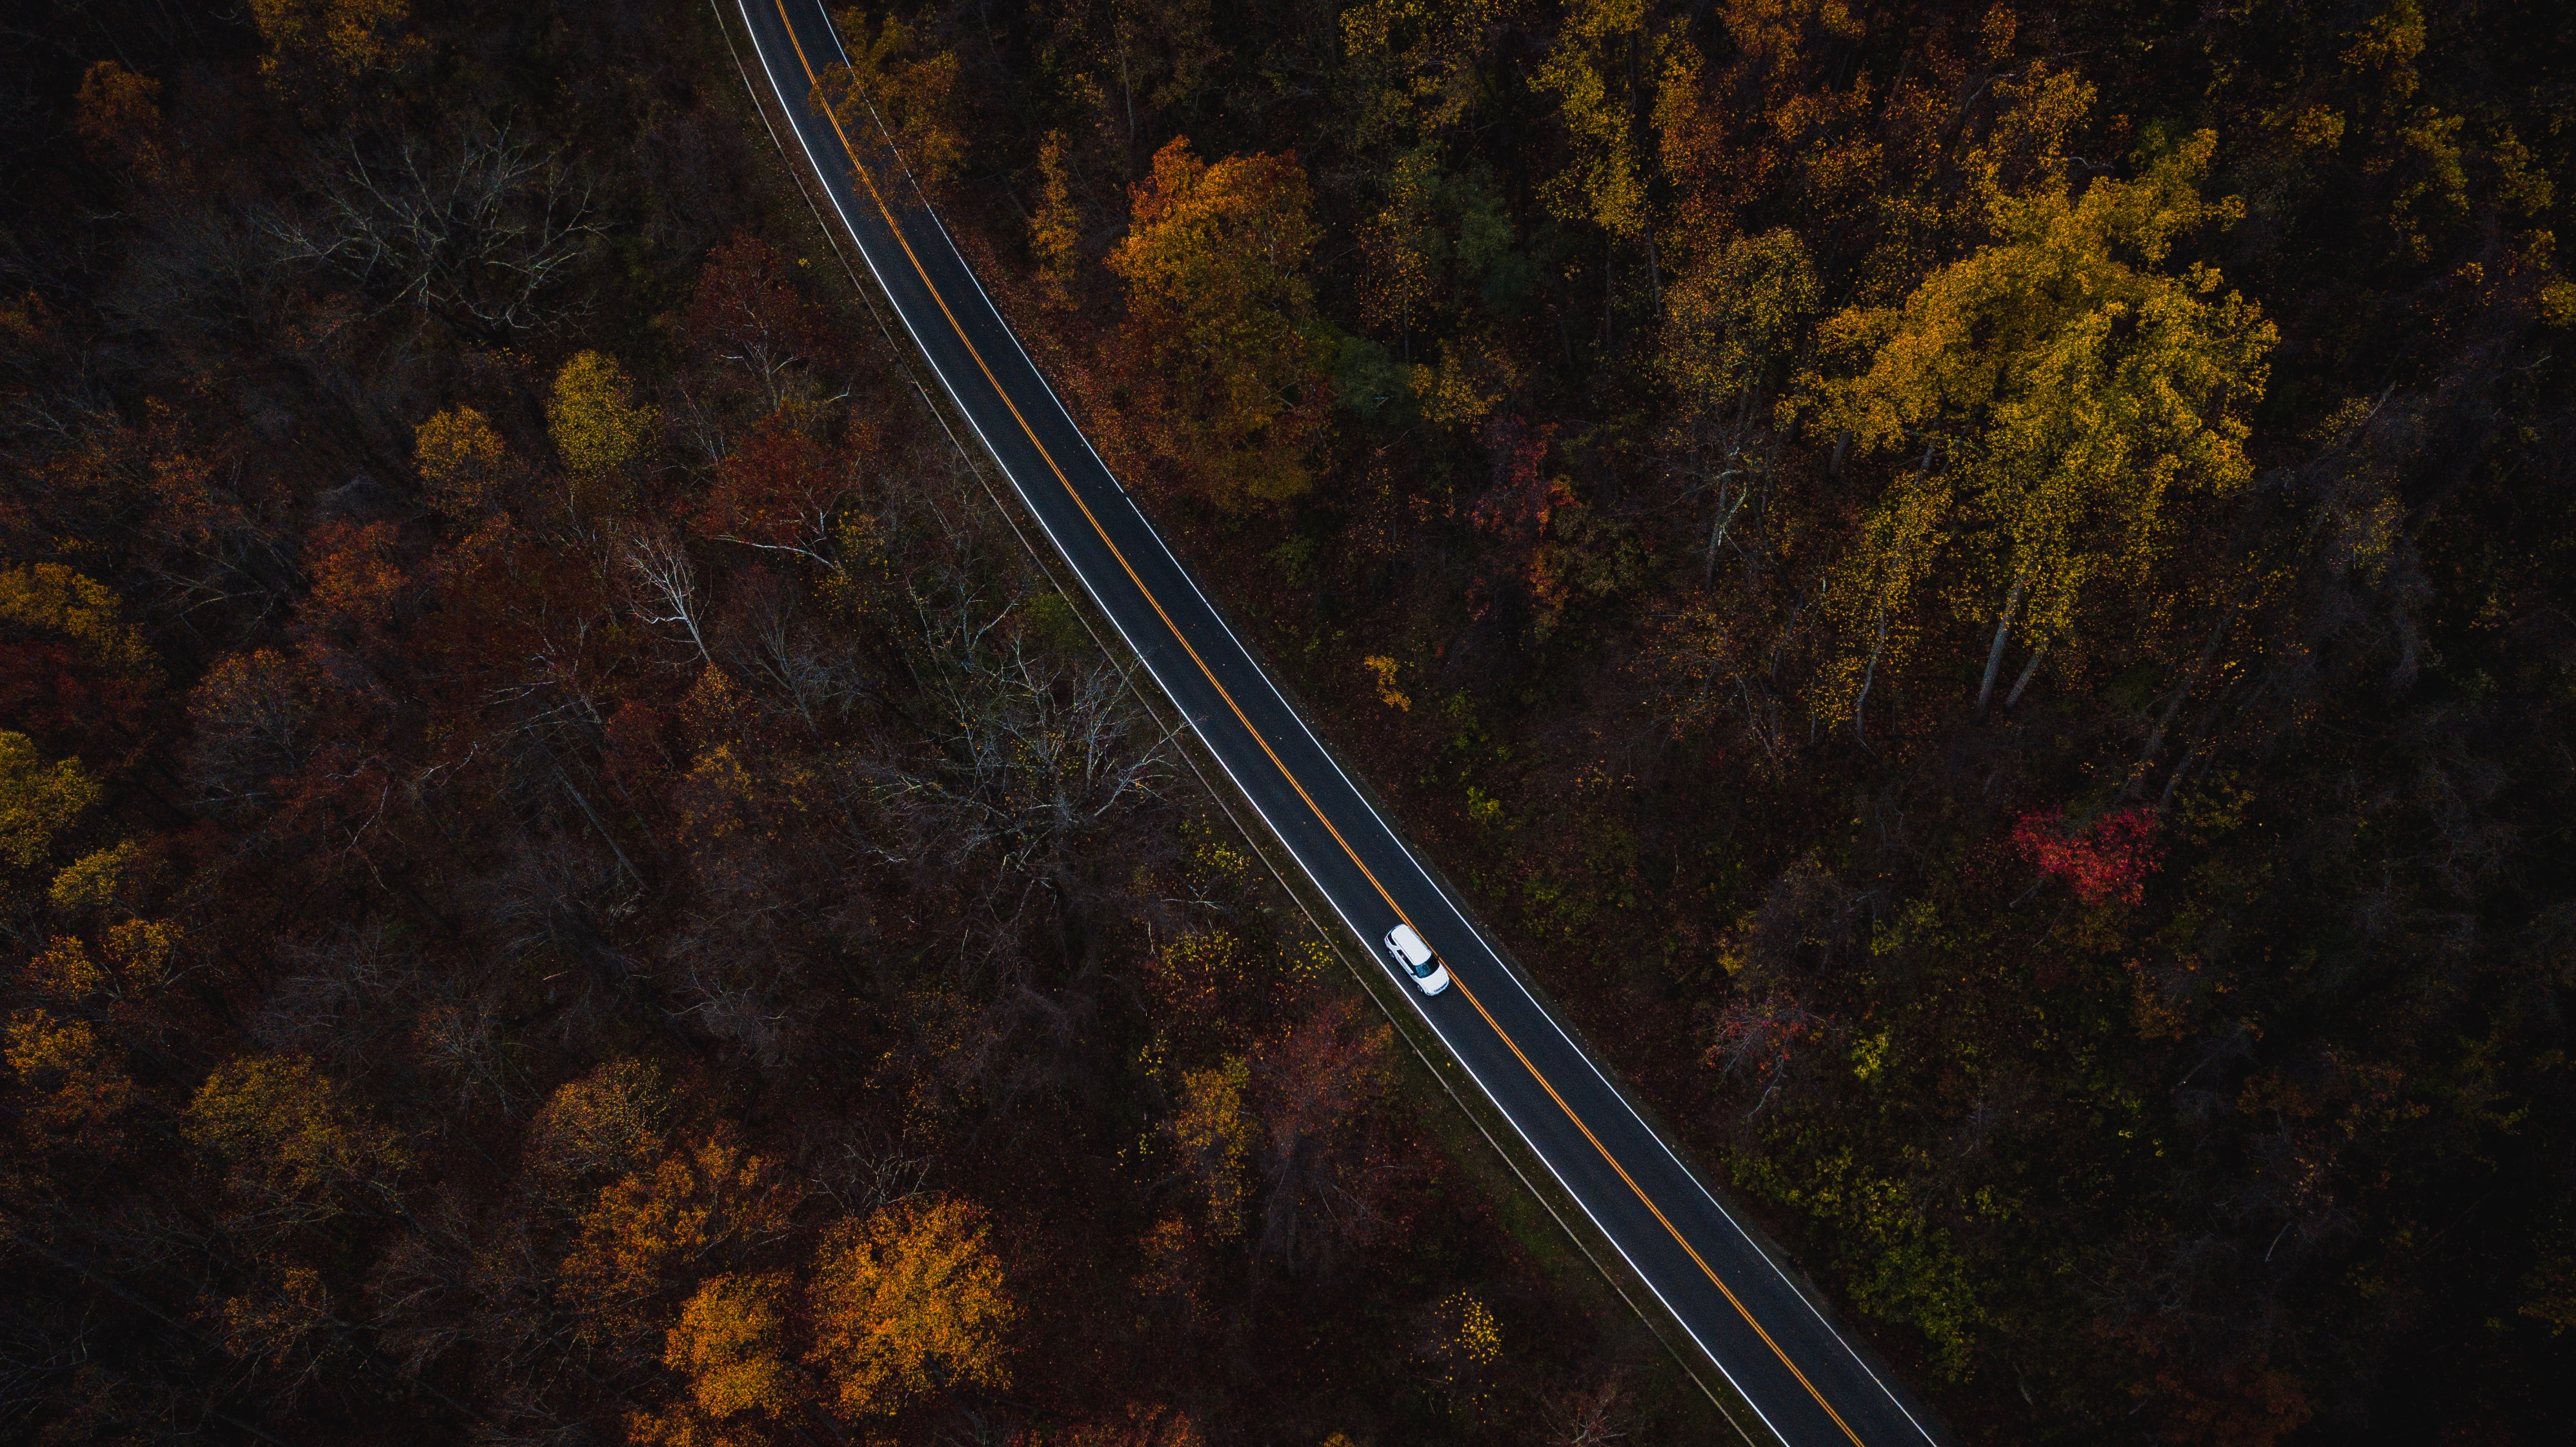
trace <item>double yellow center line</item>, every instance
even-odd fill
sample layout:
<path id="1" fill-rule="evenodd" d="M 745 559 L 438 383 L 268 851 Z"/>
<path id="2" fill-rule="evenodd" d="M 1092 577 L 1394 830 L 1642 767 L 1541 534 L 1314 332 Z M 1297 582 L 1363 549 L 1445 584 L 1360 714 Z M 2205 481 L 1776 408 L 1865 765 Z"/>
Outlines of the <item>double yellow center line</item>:
<path id="1" fill-rule="evenodd" d="M 1004 388 L 928 273 L 830 106 L 818 104 L 860 181 L 921 282 L 992 389 L 1116 561 L 1240 724 L 1392 911 L 1409 926 L 1412 920 L 1256 727 L 1131 564 Z M 1452 983 L 1613 1170 L 1855 1447 L 1865 1447 L 1856 1433 L 1568 1103 L 1453 968 Z M 819 77 L 787 12 L 785 0 L 774 0 L 781 24 L 808 79 L 809 96 Z"/>

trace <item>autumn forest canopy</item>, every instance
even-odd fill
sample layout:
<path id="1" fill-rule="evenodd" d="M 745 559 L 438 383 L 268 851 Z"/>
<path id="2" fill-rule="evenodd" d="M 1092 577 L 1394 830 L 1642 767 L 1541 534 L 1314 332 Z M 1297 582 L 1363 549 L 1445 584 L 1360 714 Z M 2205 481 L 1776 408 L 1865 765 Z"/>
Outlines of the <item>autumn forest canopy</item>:
<path id="1" fill-rule="evenodd" d="M 900 155 L 1098 447 L 1316 722 L 1585 1036 L 1967 1443 L 2557 1441 L 2576 1350 L 2576 472 L 2576 262 L 2576 10 L 2535 0 L 1870 4 L 1860 0 L 1064 0 L 833 11 L 848 54 L 804 100 Z M 1161 1447 L 1718 1440 L 1725 1421 L 1521 1184 L 1246 834 L 1086 602 L 1066 598 L 777 146 L 729 6 L 418 0 L 64 0 L 0 42 L 0 1436 L 24 1442 L 916 1443 Z"/>

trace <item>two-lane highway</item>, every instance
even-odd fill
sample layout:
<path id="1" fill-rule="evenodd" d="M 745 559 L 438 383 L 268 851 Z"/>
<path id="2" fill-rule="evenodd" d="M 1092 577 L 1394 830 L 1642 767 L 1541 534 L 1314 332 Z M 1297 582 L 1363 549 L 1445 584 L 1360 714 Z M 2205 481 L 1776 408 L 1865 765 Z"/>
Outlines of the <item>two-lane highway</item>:
<path id="1" fill-rule="evenodd" d="M 881 128 L 835 117 L 810 102 L 816 79 L 846 58 L 819 0 L 735 0 L 779 108 L 859 251 L 950 396 L 1073 571 L 1281 842 L 1381 967 L 1385 932 L 1409 921 L 1449 964 L 1453 988 L 1428 999 L 1399 976 L 1402 992 L 1552 1173 L 1777 1437 L 1795 1447 L 1885 1447 L 1936 1442 L 1924 1414 L 1883 1378 L 1685 1166 L 1499 958 L 1283 699 L 1090 447 L 892 154 Z"/>

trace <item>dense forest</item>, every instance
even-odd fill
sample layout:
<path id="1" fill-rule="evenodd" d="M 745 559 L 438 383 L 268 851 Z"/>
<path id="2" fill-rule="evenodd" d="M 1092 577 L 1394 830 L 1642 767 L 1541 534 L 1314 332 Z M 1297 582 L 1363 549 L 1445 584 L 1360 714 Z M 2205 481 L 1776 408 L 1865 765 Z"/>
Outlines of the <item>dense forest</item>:
<path id="1" fill-rule="evenodd" d="M 2576 494 L 2568 366 L 2576 293 L 2553 251 L 2576 172 L 2576 12 L 2540 1 L 2258 0 L 2245 6 L 1620 0 L 1070 1 L 835 11 L 849 54 L 810 103 L 878 116 L 1094 439 L 1314 716 L 1593 1043 L 1968 1442 L 2545 1442 L 2576 1353 L 2576 878 Z M 64 0 L 0 38 L 0 1433 L 22 1441 L 1321 1444 L 1711 1440 L 1724 1421 L 1517 1185 L 1270 872 L 1080 601 L 1058 594 L 778 152 L 725 6 L 412 0 Z"/>

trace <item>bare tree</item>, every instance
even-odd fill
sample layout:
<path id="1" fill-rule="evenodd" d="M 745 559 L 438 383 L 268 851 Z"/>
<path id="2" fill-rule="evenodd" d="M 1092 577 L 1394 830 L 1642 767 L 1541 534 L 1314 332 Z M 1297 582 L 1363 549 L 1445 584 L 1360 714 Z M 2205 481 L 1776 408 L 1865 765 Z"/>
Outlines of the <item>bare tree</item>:
<path id="1" fill-rule="evenodd" d="M 922 721 L 927 736 L 911 758 L 882 760 L 871 768 L 879 802 L 912 825 L 909 853 L 952 862 L 995 848 L 1002 873 L 1057 879 L 1077 845 L 1117 807 L 1158 797 L 1169 766 L 1168 744 L 1136 708 L 1125 669 L 1102 662 L 1067 665 L 1046 656 L 1003 624 L 1021 599 L 996 609 L 962 583 L 913 600 L 922 633 L 919 673 L 929 711 Z"/>
<path id="2" fill-rule="evenodd" d="M 630 606 L 636 620 L 653 629 L 679 628 L 705 664 L 714 665 L 705 639 L 693 565 L 685 548 L 660 527 L 628 527 L 619 529 L 618 546 L 621 559 L 640 587 Z"/>
<path id="3" fill-rule="evenodd" d="M 1614 1371 L 1598 1381 L 1569 1390 L 1551 1401 L 1547 1414 L 1550 1447 L 1596 1447 L 1629 1437 L 1630 1394 L 1625 1372 Z"/>
<path id="4" fill-rule="evenodd" d="M 479 128 L 436 143 L 406 132 L 379 147 L 348 135 L 315 185 L 317 213 L 305 219 L 273 214 L 267 227 L 282 247 L 282 259 L 327 265 L 387 298 L 388 305 L 413 305 L 460 330 L 494 343 L 559 320 L 564 311 L 548 302 L 601 229 L 590 220 L 589 188 L 569 171 L 557 153 L 542 153 L 507 127 Z"/>

